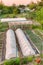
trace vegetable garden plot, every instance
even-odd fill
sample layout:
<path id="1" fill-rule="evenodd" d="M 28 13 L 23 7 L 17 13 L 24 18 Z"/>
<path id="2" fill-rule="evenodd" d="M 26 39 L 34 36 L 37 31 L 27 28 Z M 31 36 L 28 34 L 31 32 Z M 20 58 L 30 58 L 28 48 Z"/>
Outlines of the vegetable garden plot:
<path id="1" fill-rule="evenodd" d="M 36 34 L 38 34 L 41 38 L 43 41 L 43 31 L 39 30 L 35 29 L 37 30 L 34 30 Z"/>
<path id="2" fill-rule="evenodd" d="M 40 37 L 35 34 L 30 30 L 26 30 L 27 33 L 32 41 L 37 47 L 41 52 L 43 49 L 43 41 L 39 38 Z"/>

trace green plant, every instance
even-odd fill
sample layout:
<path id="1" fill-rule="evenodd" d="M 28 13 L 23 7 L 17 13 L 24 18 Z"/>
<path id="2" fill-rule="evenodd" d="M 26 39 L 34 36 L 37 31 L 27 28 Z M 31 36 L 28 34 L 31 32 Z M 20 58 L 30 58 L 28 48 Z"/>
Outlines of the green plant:
<path id="1" fill-rule="evenodd" d="M 32 25 L 32 29 L 41 29 L 43 27 L 40 25 Z"/>
<path id="2" fill-rule="evenodd" d="M 26 64 L 33 61 L 33 56 L 28 56 L 30 57 L 26 57 L 21 60 L 22 64 Z"/>
<path id="3" fill-rule="evenodd" d="M 43 48 L 42 49 L 43 43 L 43 42 L 38 35 L 33 32 L 30 30 L 26 30 L 26 31 L 29 36 L 31 40 L 37 47 L 41 52 Z"/>
<path id="4" fill-rule="evenodd" d="M 28 62 L 32 62 L 33 60 L 33 56 L 30 56 L 27 58 Z"/>
<path id="5" fill-rule="evenodd" d="M 4 65 L 20 65 L 20 58 L 16 58 L 14 59 L 6 60 L 4 63 Z"/>
<path id="6" fill-rule="evenodd" d="M 3 32 L 7 30 L 8 28 L 9 27 L 7 22 L 4 23 L 0 22 L 0 32 Z"/>
<path id="7" fill-rule="evenodd" d="M 27 64 L 28 62 L 27 58 L 24 58 L 21 60 L 22 64 Z"/>

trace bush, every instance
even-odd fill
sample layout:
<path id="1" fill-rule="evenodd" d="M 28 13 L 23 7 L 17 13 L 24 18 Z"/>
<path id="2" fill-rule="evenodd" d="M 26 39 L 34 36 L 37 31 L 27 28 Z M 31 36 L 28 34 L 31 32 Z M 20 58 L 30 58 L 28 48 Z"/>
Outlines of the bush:
<path id="1" fill-rule="evenodd" d="M 28 62 L 32 62 L 33 60 L 33 56 L 30 56 L 27 58 Z"/>
<path id="2" fill-rule="evenodd" d="M 32 62 L 33 60 L 33 56 L 28 56 L 30 57 L 26 57 L 22 59 L 22 64 L 27 64 L 28 62 Z"/>
<path id="3" fill-rule="evenodd" d="M 22 64 L 27 64 L 28 62 L 27 58 L 23 58 L 22 60 Z"/>
<path id="4" fill-rule="evenodd" d="M 6 60 L 4 63 L 4 65 L 20 65 L 20 59 L 19 58 L 15 58 L 15 59 Z"/>
<path id="5" fill-rule="evenodd" d="M 38 29 L 36 28 L 40 29 L 43 27 L 40 25 L 32 25 L 32 29 Z"/>
<path id="6" fill-rule="evenodd" d="M 15 65 L 20 65 L 20 58 L 16 58 L 15 61 Z"/>

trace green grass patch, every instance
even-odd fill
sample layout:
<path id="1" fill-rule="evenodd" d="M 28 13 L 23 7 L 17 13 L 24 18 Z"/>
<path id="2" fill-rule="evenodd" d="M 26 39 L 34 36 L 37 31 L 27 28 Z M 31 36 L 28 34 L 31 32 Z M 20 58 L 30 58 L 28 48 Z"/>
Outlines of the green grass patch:
<path id="1" fill-rule="evenodd" d="M 1 23 L 0 21 L 0 32 L 3 32 L 7 30 L 9 26 L 8 27 L 8 23 Z"/>

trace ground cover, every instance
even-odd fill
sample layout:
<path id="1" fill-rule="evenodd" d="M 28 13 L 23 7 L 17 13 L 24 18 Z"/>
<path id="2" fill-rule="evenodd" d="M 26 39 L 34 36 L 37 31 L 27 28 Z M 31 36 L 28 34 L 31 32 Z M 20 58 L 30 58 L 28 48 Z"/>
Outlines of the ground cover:
<path id="1" fill-rule="evenodd" d="M 8 23 L 1 23 L 0 21 L 0 32 L 3 32 L 7 30 L 9 26 L 8 27 Z"/>
<path id="2" fill-rule="evenodd" d="M 38 34 L 41 38 L 43 41 L 43 30 L 36 29 L 34 30 L 36 34 Z"/>
<path id="3" fill-rule="evenodd" d="M 43 42 L 38 35 L 34 34 L 31 30 L 26 30 L 26 32 L 29 36 L 32 41 L 37 47 L 41 52 L 43 49 Z"/>

